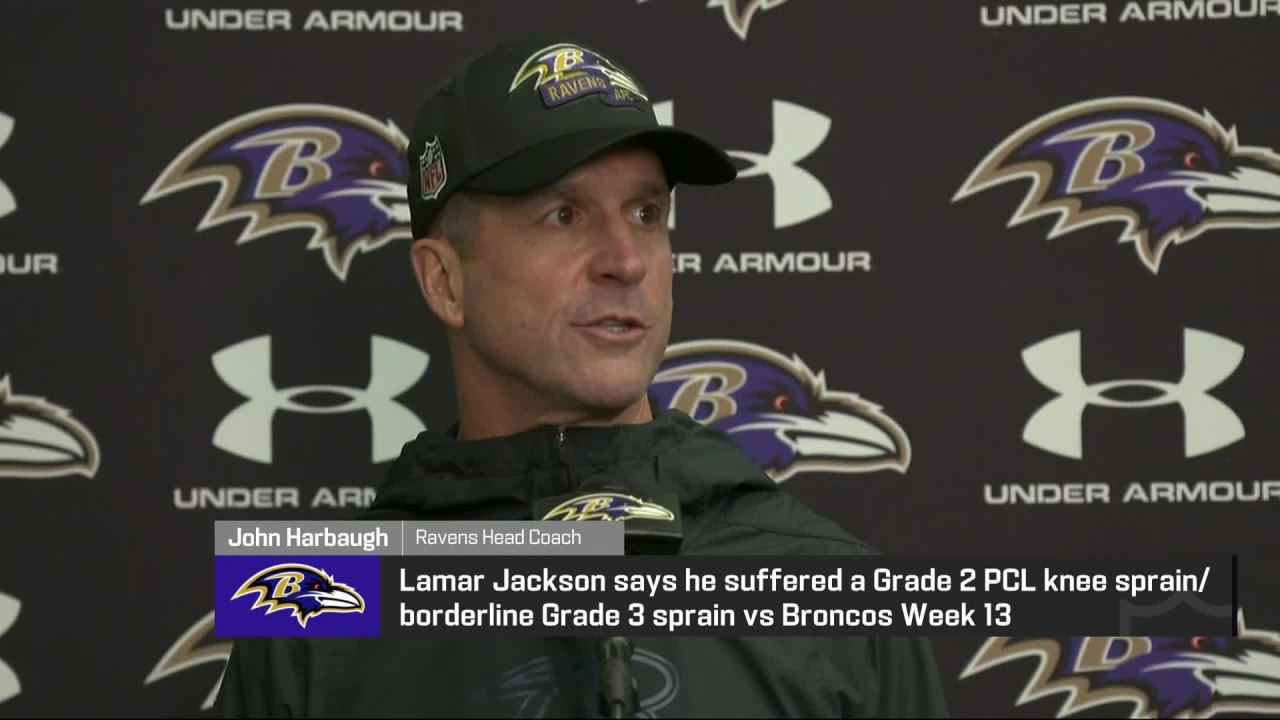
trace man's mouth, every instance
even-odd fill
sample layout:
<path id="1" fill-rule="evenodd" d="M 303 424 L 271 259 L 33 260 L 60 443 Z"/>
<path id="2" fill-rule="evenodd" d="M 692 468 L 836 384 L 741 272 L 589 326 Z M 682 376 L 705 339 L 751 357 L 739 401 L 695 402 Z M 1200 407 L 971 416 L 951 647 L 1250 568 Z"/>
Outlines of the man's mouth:
<path id="1" fill-rule="evenodd" d="M 595 328 L 601 329 L 613 333 L 622 333 L 634 330 L 645 329 L 647 326 L 637 318 L 626 316 L 608 316 L 580 325 L 580 327 Z"/>
<path id="2" fill-rule="evenodd" d="M 625 321 L 606 321 L 592 325 L 612 332 L 623 332 L 639 326 Z"/>

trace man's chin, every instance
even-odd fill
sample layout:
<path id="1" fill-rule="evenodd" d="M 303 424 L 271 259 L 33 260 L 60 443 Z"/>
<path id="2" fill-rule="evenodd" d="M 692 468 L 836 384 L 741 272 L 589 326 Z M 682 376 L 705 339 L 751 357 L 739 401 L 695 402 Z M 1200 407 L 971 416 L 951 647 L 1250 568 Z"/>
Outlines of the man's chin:
<path id="1" fill-rule="evenodd" d="M 646 378 L 633 374 L 627 377 L 596 376 L 590 382 L 580 378 L 574 384 L 574 393 L 583 405 L 605 411 L 614 411 L 621 412 L 641 402 L 646 398 L 649 384 Z"/>
<path id="2" fill-rule="evenodd" d="M 655 357 L 652 350 L 637 348 L 632 352 L 610 356 L 593 353 L 570 354 L 561 370 L 561 375 L 564 386 L 584 406 L 596 408 L 622 410 L 630 407 L 644 399 L 661 360 L 661 356 Z"/>
<path id="3" fill-rule="evenodd" d="M 603 415 L 614 414 L 624 414 L 633 409 L 645 400 L 646 394 L 643 390 L 639 392 L 603 392 L 583 393 L 579 394 L 579 401 L 583 406 L 592 408 Z"/>

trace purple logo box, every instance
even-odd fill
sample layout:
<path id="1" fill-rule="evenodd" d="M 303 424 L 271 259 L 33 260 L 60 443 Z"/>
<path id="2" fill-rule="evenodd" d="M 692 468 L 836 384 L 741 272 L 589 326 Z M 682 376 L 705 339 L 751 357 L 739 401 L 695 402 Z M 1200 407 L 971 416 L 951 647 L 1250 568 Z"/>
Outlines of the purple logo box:
<path id="1" fill-rule="evenodd" d="M 380 635 L 380 558 L 376 556 L 215 556 L 215 637 L 375 637 Z"/>

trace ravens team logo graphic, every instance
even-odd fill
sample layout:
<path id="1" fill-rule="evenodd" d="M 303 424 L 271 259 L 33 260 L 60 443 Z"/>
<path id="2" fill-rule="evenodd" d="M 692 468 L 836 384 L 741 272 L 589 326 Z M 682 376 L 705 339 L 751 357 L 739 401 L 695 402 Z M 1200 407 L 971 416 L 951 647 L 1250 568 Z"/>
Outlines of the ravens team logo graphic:
<path id="1" fill-rule="evenodd" d="M 788 0 L 709 0 L 707 8 L 722 8 L 726 21 L 730 27 L 741 39 L 746 40 L 751 22 L 758 11 L 767 10 L 778 7 Z"/>
<path id="2" fill-rule="evenodd" d="M 629 105 L 648 98 L 635 81 L 610 61 L 597 53 L 572 44 L 560 43 L 543 48 L 527 58 L 513 78 L 509 91 L 513 93 L 528 82 L 537 90 L 545 106 L 550 108 L 587 96 L 597 96 L 609 105 Z"/>
<path id="3" fill-rule="evenodd" d="M 393 122 L 380 122 L 366 115 L 337 106 L 297 104 L 265 108 L 231 119 L 203 135 L 181 152 L 159 176 L 140 202 L 144 205 L 180 191 L 204 185 L 216 186 L 216 195 L 195 230 L 202 231 L 234 220 L 242 223 L 237 244 L 296 230 L 309 238 L 306 248 L 320 251 L 333 275 L 345 281 L 354 257 L 411 236 L 407 191 L 406 137 Z"/>
<path id="4" fill-rule="evenodd" d="M 721 9 L 727 24 L 741 40 L 746 40 L 752 20 L 759 11 L 767 10 L 781 6 L 789 0 L 709 0 L 705 8 L 712 9 Z M 637 0 L 642 4 L 649 0 Z"/>
<path id="5" fill-rule="evenodd" d="M 1141 718 L 1205 718 L 1246 714 L 1275 717 L 1280 713 L 1280 634 L 1245 626 L 1243 613 L 1237 615 L 1238 637 L 1162 637 L 990 638 L 975 655 L 960 676 L 961 680 L 1008 663 L 1033 659 L 1032 676 L 1016 701 L 1016 706 L 1063 695 L 1056 717 L 1065 717 L 1104 707 L 1128 706 L 1129 715 L 1121 715 L 1114 709 L 1107 716 Z"/>
<path id="6" fill-rule="evenodd" d="M 648 502 L 636 497 L 614 492 L 598 492 L 584 495 L 565 501 L 546 513 L 541 520 L 556 521 L 620 521 L 645 519 L 649 520 L 674 521 L 674 514 L 668 509 L 655 503 Z"/>
<path id="7" fill-rule="evenodd" d="M 91 478 L 98 470 L 100 453 L 95 436 L 65 409 L 52 404 L 42 398 L 19 395 L 12 392 L 8 375 L 0 378 L 0 477 L 48 478 L 75 474 Z"/>
<path id="8" fill-rule="evenodd" d="M 256 596 L 252 610 L 266 607 L 266 614 L 287 610 L 304 629 L 311 618 L 327 612 L 363 612 L 365 607 L 364 599 L 354 588 L 336 581 L 324 570 L 301 564 L 282 564 L 266 568 L 248 579 L 232 597 L 233 601 L 242 597 Z"/>
<path id="9" fill-rule="evenodd" d="M 911 447 L 905 431 L 878 406 L 853 393 L 828 390 L 823 372 L 814 373 L 797 357 L 788 358 L 773 350 L 750 343 L 728 340 L 700 340 L 673 344 L 669 347 L 649 392 L 665 407 L 678 410 L 709 426 L 725 431 L 754 462 L 779 484 L 802 471 L 861 473 L 887 469 L 905 472 L 910 463 Z"/>
<path id="10" fill-rule="evenodd" d="M 149 685 L 192 668 L 212 663 L 219 667 L 217 678 L 211 690 L 205 697 L 200 707 L 202 711 L 211 709 L 214 705 L 222 682 L 222 673 L 232 648 L 232 642 L 228 640 L 217 640 L 215 633 L 215 612 L 209 612 L 185 631 L 163 655 L 144 681 L 144 685 Z"/>
<path id="11" fill-rule="evenodd" d="M 1155 274 L 1169 248 L 1196 238 L 1215 228 L 1280 228 L 1280 157 L 1269 149 L 1240 145 L 1235 128 L 1227 129 L 1206 111 L 1202 114 L 1163 100 L 1139 97 L 1114 97 L 1085 101 L 1056 110 L 1034 120 L 1004 140 L 979 164 L 952 200 L 957 201 L 1013 180 L 1030 181 L 1026 196 L 1009 221 L 1010 227 L 1044 216 L 1057 217 L 1048 240 L 1097 224 L 1114 223 L 1123 226 L 1117 240 L 1133 245 L 1141 262 Z"/>

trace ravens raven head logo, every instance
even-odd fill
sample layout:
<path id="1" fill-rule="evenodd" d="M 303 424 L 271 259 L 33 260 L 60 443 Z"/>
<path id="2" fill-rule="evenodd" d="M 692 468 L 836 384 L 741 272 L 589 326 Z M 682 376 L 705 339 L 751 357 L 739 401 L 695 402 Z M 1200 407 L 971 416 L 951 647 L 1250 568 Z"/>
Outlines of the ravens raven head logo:
<path id="1" fill-rule="evenodd" d="M 788 0 L 708 0 L 706 7 L 710 9 L 722 8 L 726 22 L 729 26 L 742 40 L 746 40 L 751 22 L 758 11 L 767 10 L 783 5 Z M 642 3 L 648 0 L 637 0 Z"/>
<path id="2" fill-rule="evenodd" d="M 1130 718 L 1206 718 L 1226 714 L 1256 713 L 1266 716 L 1280 715 L 1280 634 L 1246 627 L 1242 613 L 1237 615 L 1238 637 L 1164 637 L 990 638 L 975 655 L 961 675 L 963 679 L 1019 659 L 1030 658 L 1037 662 L 1033 675 L 1016 702 L 1017 706 L 1063 693 L 1058 718 L 1106 705 L 1125 704 L 1132 706 Z"/>
<path id="3" fill-rule="evenodd" d="M 1036 119 L 1007 138 L 980 163 L 952 200 L 959 200 L 1015 179 L 1030 180 L 1027 195 L 1008 223 L 1009 227 L 1049 214 L 1058 218 L 1047 239 L 1100 223 L 1122 223 L 1119 241 L 1133 244 L 1142 263 L 1155 274 L 1169 247 L 1191 240 L 1214 228 L 1271 228 L 1280 226 L 1280 157 L 1268 149 L 1239 145 L 1234 127 L 1226 129 L 1206 111 L 1202 114 L 1163 100 L 1135 97 L 1094 99 L 1062 108 Z"/>
<path id="4" fill-rule="evenodd" d="M 722 8 L 726 21 L 730 27 L 742 40 L 746 40 L 751 22 L 758 11 L 767 10 L 778 7 L 788 0 L 709 0 L 707 8 Z"/>
<path id="5" fill-rule="evenodd" d="M 570 658 L 542 655 L 521 663 L 502 673 L 490 681 L 479 683 L 471 693 L 471 703 L 477 714 L 495 717 L 528 718 L 552 717 L 581 706 L 581 698 L 598 694 L 598 672 Z M 672 702 L 680 690 L 680 673 L 673 663 L 657 653 L 637 646 L 632 657 L 632 667 L 637 688 L 642 695 L 637 698 L 636 718 L 656 718 L 660 710 Z"/>
<path id="6" fill-rule="evenodd" d="M 828 390 L 823 372 L 814 373 L 797 357 L 787 358 L 768 348 L 732 340 L 701 340 L 670 345 L 650 390 L 663 406 L 681 411 L 704 424 L 726 431 L 752 460 L 779 484 L 802 471 L 857 473 L 890 468 L 904 473 L 910 462 L 911 447 L 906 434 L 880 407 L 852 393 Z"/>
<path id="7" fill-rule="evenodd" d="M 158 177 L 141 201 L 142 205 L 203 183 L 217 186 L 217 195 L 196 228 L 199 232 L 230 221 L 244 221 L 237 244 L 286 231 L 301 230 L 311 233 L 307 249 L 321 251 L 332 273 L 345 281 L 355 254 L 377 250 L 393 240 L 410 238 L 407 184 L 406 138 L 393 122 L 380 123 L 369 116 L 340 107 L 302 104 L 270 107 L 236 117 L 206 133 L 182 151 Z"/>
<path id="8" fill-rule="evenodd" d="M 143 684 L 149 685 L 167 677 L 204 664 L 213 663 L 218 664 L 220 668 L 218 678 L 200 708 L 202 711 L 211 709 L 215 703 L 225 669 L 232 647 L 232 642 L 228 640 L 215 640 L 215 612 L 210 612 L 194 624 L 173 644 L 147 676 Z"/>
<path id="9" fill-rule="evenodd" d="M 621 69 L 598 53 L 567 43 L 558 43 L 538 50 L 526 59 L 514 76 L 509 89 L 512 93 L 531 80 L 546 107 L 553 107 L 590 95 L 597 95 L 608 105 L 629 105 L 648 99 L 640 86 Z"/>
<path id="10" fill-rule="evenodd" d="M 98 470 L 100 453 L 97 442 L 92 433 L 65 410 L 38 397 L 16 395 L 11 390 L 8 375 L 0 377 L 0 477 L 46 478 L 76 474 L 91 478 Z"/>
<path id="11" fill-rule="evenodd" d="M 279 611 L 289 611 L 304 629 L 311 618 L 327 612 L 363 612 L 365 607 L 364 599 L 354 588 L 337 582 L 324 570 L 301 564 L 280 564 L 265 569 L 248 579 L 232 597 L 233 601 L 242 597 L 257 595 L 251 610 L 265 607 L 267 615 Z"/>
<path id="12" fill-rule="evenodd" d="M 636 497 L 614 492 L 595 492 L 570 499 L 558 505 L 546 513 L 542 519 L 552 521 L 620 521 L 648 519 L 666 521 L 674 521 L 674 514 L 670 510 L 656 503 L 648 502 Z"/>

